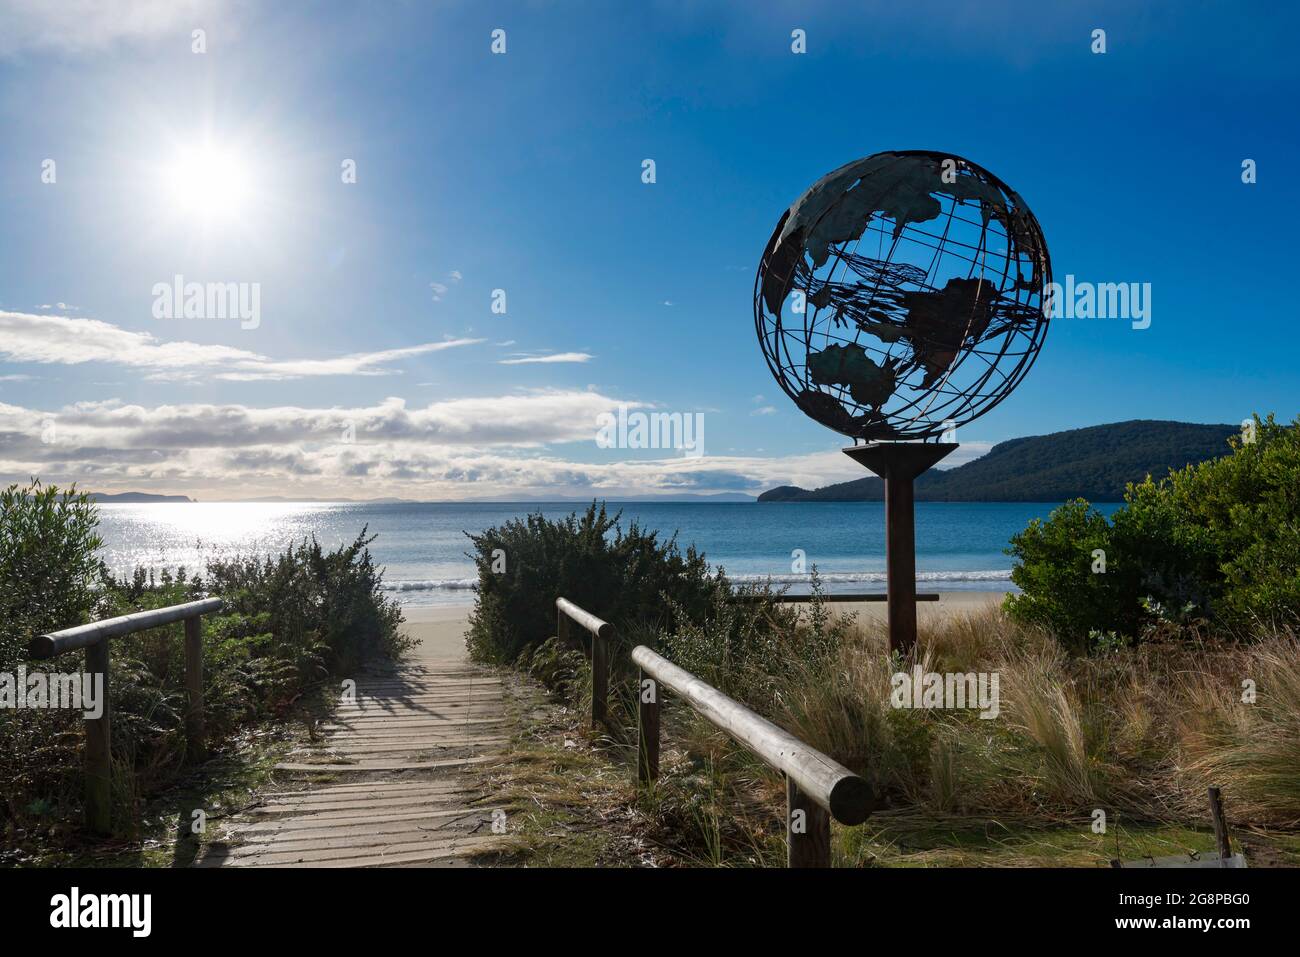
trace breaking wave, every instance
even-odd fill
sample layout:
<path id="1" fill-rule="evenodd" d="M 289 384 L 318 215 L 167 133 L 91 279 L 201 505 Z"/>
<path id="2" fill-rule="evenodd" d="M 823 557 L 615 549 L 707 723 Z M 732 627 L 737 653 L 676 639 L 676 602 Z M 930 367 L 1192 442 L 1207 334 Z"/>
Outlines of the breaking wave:
<path id="1" fill-rule="evenodd" d="M 1010 581 L 1011 569 L 995 570 L 926 572 L 916 573 L 916 582 L 957 582 Z M 886 583 L 888 574 L 882 572 L 819 573 L 819 579 L 824 584 Z M 737 574 L 728 576 L 732 581 L 740 583 L 759 583 L 770 580 L 773 584 L 810 584 L 810 575 L 789 574 L 771 575 Z"/>
<path id="2" fill-rule="evenodd" d="M 383 590 L 392 592 L 447 591 L 473 590 L 477 585 L 477 578 L 450 578 L 428 580 L 384 581 Z M 926 572 L 916 574 L 916 581 L 937 583 L 988 582 L 1010 582 L 1011 569 L 995 570 Z M 818 575 L 824 585 L 833 585 L 885 583 L 888 576 L 883 572 L 825 573 Z M 758 583 L 769 581 L 777 585 L 807 585 L 811 581 L 808 575 L 786 574 L 782 575 L 735 574 L 727 576 L 735 583 Z"/>
<path id="3" fill-rule="evenodd" d="M 451 579 L 393 581 L 385 581 L 382 586 L 382 590 L 397 592 L 447 590 L 471 590 L 477 586 L 477 578 L 459 578 Z"/>

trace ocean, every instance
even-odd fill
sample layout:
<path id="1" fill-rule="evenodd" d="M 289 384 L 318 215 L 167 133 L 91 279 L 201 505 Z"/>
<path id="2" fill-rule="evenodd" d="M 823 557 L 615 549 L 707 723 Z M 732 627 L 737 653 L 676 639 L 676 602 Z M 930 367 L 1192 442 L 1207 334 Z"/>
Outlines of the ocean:
<path id="1" fill-rule="evenodd" d="M 114 572 L 128 572 L 136 567 L 201 570 L 209 557 L 275 553 L 312 533 L 327 548 L 349 541 L 366 526 L 377 537 L 370 547 L 377 563 L 385 567 L 385 586 L 403 604 L 461 604 L 471 602 L 475 576 L 465 532 L 477 532 L 536 510 L 553 519 L 582 508 L 572 503 L 372 504 L 264 503 L 100 504 L 102 556 Z M 623 523 L 633 520 L 700 549 L 712 565 L 721 565 L 734 580 L 749 581 L 770 578 L 796 592 L 807 590 L 807 576 L 794 565 L 801 549 L 807 570 L 815 565 L 829 592 L 885 590 L 884 508 L 882 502 L 775 504 L 723 503 L 628 503 L 609 506 L 611 513 L 621 510 Z M 1011 558 L 1004 553 L 1010 537 L 1035 517 L 1046 517 L 1055 506 L 1049 503 L 916 503 L 917 579 L 926 590 L 1010 590 Z M 1099 505 L 1107 515 L 1115 506 Z"/>

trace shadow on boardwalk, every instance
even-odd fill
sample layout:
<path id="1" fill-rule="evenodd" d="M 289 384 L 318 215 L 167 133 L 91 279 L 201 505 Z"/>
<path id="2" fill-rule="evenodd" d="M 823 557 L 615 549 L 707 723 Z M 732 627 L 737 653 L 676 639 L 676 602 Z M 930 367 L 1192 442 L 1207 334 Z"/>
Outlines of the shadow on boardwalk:
<path id="1" fill-rule="evenodd" d="M 317 744 L 292 753 L 277 767 L 285 789 L 263 795 L 262 803 L 243 816 L 223 823 L 222 839 L 205 844 L 194 865 L 200 867 L 259 866 L 363 867 L 372 866 L 464 866 L 472 853 L 491 849 L 500 840 L 492 832 L 494 811 L 475 776 L 476 766 L 496 759 L 510 736 L 499 677 L 465 662 L 421 657 L 418 652 L 405 662 L 375 666 L 357 679 L 355 700 L 341 702 Z"/>

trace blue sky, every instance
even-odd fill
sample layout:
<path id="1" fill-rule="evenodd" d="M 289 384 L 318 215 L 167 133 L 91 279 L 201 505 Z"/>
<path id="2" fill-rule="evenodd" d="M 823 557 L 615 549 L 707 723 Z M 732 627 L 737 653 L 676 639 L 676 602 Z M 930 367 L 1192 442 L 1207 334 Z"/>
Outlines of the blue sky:
<path id="1" fill-rule="evenodd" d="M 1296 15 L 1280 5 L 1239 3 L 892 3 L 830 4 L 154 3 L 0 3 L 0 480 L 40 476 L 106 490 L 147 489 L 213 498 L 281 494 L 438 498 L 733 491 L 844 480 L 862 473 L 837 451 L 847 441 L 801 415 L 770 378 L 753 335 L 752 292 L 756 263 L 780 214 L 813 180 L 853 159 L 887 149 L 930 149 L 963 155 L 991 170 L 1023 195 L 1042 224 L 1058 278 L 1152 284 L 1152 324 L 1076 319 L 1053 322 L 1038 362 L 1012 398 L 959 433 L 967 457 L 1005 438 L 1133 418 L 1235 423 L 1255 411 L 1293 418 L 1300 385 L 1290 285 L 1295 208 Z M 618 404 L 705 415 L 704 457 L 596 446 L 594 416 Z M 154 318 L 155 283 L 189 280 L 259 284 L 260 321 Z M 242 198 L 224 213 L 172 188 L 175 171 L 204 142 L 240 174 Z M 805 29 L 808 53 L 792 54 L 790 32 Z M 1241 183 L 1242 160 L 1257 161 L 1258 183 Z M 1095 28 L 1106 30 L 1107 53 L 1090 52 Z M 495 28 L 506 30 L 506 54 L 490 52 Z M 506 315 L 491 312 L 494 289 L 506 291 Z M 356 161 L 356 183 L 342 183 L 341 163 Z M 656 183 L 640 180 L 645 158 L 656 161 Z M 192 53 L 192 30 L 205 30 L 206 52 Z M 44 160 L 56 161 L 56 183 L 41 182 Z"/>

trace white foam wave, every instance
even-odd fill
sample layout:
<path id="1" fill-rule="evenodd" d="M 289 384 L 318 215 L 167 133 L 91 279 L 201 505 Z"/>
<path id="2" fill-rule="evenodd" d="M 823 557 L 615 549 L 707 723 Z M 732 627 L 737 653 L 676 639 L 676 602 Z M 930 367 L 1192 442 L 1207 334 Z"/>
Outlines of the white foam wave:
<path id="1" fill-rule="evenodd" d="M 426 580 L 384 581 L 383 590 L 395 592 L 453 590 L 473 590 L 477 585 L 477 578 L 451 578 Z M 917 582 L 1010 582 L 1011 569 L 995 570 L 924 572 L 916 574 Z M 828 585 L 845 584 L 883 583 L 887 581 L 886 572 L 855 572 L 851 573 L 824 573 L 819 575 L 821 582 Z M 739 583 L 760 583 L 768 581 L 778 585 L 806 585 L 812 581 L 808 574 L 763 575 L 753 574 L 729 574 L 732 581 Z"/>
<path id="2" fill-rule="evenodd" d="M 474 578 L 417 580 L 399 581 L 384 581 L 382 588 L 386 591 L 404 592 L 411 591 L 452 590 L 469 590 L 475 588 L 478 580 Z"/>
<path id="3" fill-rule="evenodd" d="M 1010 581 L 1011 569 L 1000 570 L 950 571 L 917 573 L 916 582 L 955 582 Z M 832 573 L 820 573 L 818 577 L 823 584 L 885 583 L 888 575 L 883 572 Z M 744 583 L 761 583 L 769 580 L 775 584 L 809 584 L 812 578 L 806 574 L 762 575 L 742 575 L 728 575 L 734 581 Z"/>

